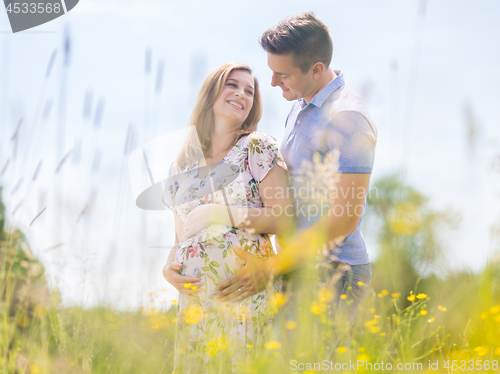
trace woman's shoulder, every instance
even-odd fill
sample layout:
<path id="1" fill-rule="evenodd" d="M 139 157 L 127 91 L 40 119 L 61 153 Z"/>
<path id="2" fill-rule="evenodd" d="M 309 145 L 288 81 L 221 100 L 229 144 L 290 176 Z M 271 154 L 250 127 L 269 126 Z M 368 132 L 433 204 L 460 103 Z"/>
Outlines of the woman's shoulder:
<path id="1" fill-rule="evenodd" d="M 261 144 L 264 145 L 274 144 L 278 145 L 276 139 L 272 136 L 263 132 L 255 131 L 246 136 L 247 140 L 245 141 L 248 143 L 252 143 L 255 145 Z"/>
<path id="2" fill-rule="evenodd" d="M 179 165 L 178 161 L 176 160 L 170 164 L 168 175 L 171 176 L 176 176 L 180 174 L 190 172 L 188 171 L 192 170 L 196 163 L 187 164 L 189 163 L 187 163 Z"/>
<path id="3" fill-rule="evenodd" d="M 175 160 L 174 162 L 172 162 L 169 168 L 168 176 L 175 176 L 181 172 L 181 171 Z"/>

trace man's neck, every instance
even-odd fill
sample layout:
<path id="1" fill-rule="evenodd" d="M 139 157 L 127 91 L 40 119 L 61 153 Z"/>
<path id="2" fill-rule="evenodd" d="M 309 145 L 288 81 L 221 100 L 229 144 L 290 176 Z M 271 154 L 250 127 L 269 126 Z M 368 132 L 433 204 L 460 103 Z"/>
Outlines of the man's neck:
<path id="1" fill-rule="evenodd" d="M 334 80 L 337 76 L 333 69 L 329 67 L 327 71 L 320 77 L 318 81 L 318 85 L 314 91 L 309 95 L 308 96 L 303 98 L 307 105 L 326 85 L 327 85 Z"/>

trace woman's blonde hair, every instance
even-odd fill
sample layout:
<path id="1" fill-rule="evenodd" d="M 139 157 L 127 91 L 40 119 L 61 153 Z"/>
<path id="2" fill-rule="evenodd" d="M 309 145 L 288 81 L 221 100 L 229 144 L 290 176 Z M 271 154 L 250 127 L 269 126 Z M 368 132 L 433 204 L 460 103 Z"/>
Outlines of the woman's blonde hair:
<path id="1" fill-rule="evenodd" d="M 189 126 L 193 126 L 195 131 L 189 131 L 186 139 L 175 161 L 175 166 L 180 170 L 190 165 L 208 153 L 211 146 L 211 137 L 215 122 L 213 108 L 214 104 L 219 97 L 223 89 L 230 74 L 234 71 L 245 71 L 252 75 L 254 82 L 254 88 L 253 105 L 248 116 L 238 131 L 238 135 L 236 141 L 245 135 L 249 134 L 257 129 L 257 125 L 261 118 L 262 114 L 262 102 L 258 82 L 251 70 L 247 65 L 235 62 L 231 62 L 223 65 L 211 72 L 204 82 L 199 93 L 189 122 Z"/>

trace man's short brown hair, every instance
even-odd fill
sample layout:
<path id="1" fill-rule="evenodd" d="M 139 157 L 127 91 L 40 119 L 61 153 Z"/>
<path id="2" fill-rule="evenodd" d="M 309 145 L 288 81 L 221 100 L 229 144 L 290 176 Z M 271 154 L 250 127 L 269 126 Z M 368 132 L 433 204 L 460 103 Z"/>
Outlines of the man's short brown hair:
<path id="1" fill-rule="evenodd" d="M 304 12 L 292 15 L 285 18 L 277 24 L 263 33 L 259 40 L 262 47 L 267 52 L 279 55 L 292 54 L 293 58 L 293 63 L 305 73 L 317 62 L 321 62 L 328 68 L 332 58 L 333 50 L 333 42 L 329 31 L 326 25 L 311 12 Z"/>

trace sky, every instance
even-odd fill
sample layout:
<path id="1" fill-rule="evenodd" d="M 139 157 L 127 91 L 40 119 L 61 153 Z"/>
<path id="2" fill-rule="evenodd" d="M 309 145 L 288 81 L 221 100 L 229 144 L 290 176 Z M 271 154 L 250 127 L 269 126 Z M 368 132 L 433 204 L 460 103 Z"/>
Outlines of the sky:
<path id="1" fill-rule="evenodd" d="M 291 104 L 281 97 L 280 89 L 270 87 L 271 72 L 257 40 L 261 33 L 287 15 L 311 9 L 329 26 L 335 46 L 332 67 L 343 71 L 346 83 L 360 93 L 372 113 L 379 135 L 372 181 L 394 172 L 405 171 L 405 180 L 428 196 L 432 206 L 462 219 L 457 230 L 442 233 L 450 269 L 467 268 L 478 272 L 500 249 L 491 236 L 491 227 L 500 223 L 500 173 L 495 161 L 500 153 L 500 128 L 497 116 L 500 49 L 500 4 L 494 0 L 466 1 L 437 0 L 433 1 L 360 0 L 344 1 L 274 1 L 232 2 L 226 1 L 82 0 L 69 14 L 25 32 L 11 34 L 6 13 L 0 9 L 0 174 L 9 223 L 25 231 L 34 254 L 44 263 L 52 285 L 60 289 L 65 303 L 91 306 L 103 302 L 124 310 L 150 303 L 168 306 L 176 291 L 162 278 L 161 271 L 173 241 L 173 220 L 169 211 L 143 211 L 135 206 L 132 180 L 145 177 L 129 174 L 128 156 L 132 150 L 160 136 L 172 140 L 172 134 L 186 126 L 198 90 L 206 74 L 227 61 L 240 61 L 252 67 L 261 84 L 265 113 L 258 128 L 280 140 Z M 375 232 L 368 227 L 366 231 L 370 257 L 376 258 Z M 169 148 L 163 166 L 170 165 L 174 148 Z M 64 55 L 64 36 L 69 35 L 69 54 Z M 46 71 L 54 51 L 56 55 L 49 76 Z M 146 73 L 146 55 L 150 56 L 150 70 Z M 10 140 L 19 128 L 17 142 Z M 470 127 L 476 133 L 471 142 Z"/>

